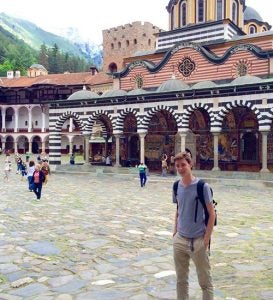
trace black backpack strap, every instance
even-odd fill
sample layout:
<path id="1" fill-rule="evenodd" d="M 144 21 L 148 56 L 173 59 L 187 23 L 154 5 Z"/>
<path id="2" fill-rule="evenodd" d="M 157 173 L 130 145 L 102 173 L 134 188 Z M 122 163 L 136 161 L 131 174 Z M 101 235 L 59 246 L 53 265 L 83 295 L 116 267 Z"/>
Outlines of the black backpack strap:
<path id="1" fill-rule="evenodd" d="M 177 194 L 178 188 L 179 180 L 178 180 L 174 182 L 173 187 L 173 192 L 175 196 L 177 203 L 177 210 L 178 208 Z"/>
<path id="2" fill-rule="evenodd" d="M 203 207 L 205 215 L 205 225 L 207 225 L 209 217 L 209 216 L 207 208 L 204 197 L 204 187 L 205 183 L 204 180 L 202 180 L 200 179 L 197 184 L 197 191 L 198 199 L 201 203 Z M 198 202 L 197 200 L 196 207 L 196 218 L 197 216 Z M 195 220 L 196 222 L 196 219 Z"/>

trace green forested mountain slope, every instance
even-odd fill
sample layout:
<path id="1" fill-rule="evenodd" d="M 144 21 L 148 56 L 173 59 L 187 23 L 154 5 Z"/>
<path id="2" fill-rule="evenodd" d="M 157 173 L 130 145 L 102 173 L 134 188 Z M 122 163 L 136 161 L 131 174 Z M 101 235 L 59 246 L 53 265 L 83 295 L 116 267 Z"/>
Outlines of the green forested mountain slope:
<path id="1" fill-rule="evenodd" d="M 22 39 L 25 43 L 29 45 L 34 49 L 39 50 L 41 45 L 44 44 L 47 46 L 51 47 L 55 44 L 57 44 L 59 48 L 62 52 L 66 52 L 82 57 L 82 54 L 78 48 L 69 41 L 61 37 L 45 31 L 34 24 L 28 21 L 16 18 L 9 16 L 4 13 L 0 13 L 0 25 L 7 31 L 11 33 L 20 39 Z"/>

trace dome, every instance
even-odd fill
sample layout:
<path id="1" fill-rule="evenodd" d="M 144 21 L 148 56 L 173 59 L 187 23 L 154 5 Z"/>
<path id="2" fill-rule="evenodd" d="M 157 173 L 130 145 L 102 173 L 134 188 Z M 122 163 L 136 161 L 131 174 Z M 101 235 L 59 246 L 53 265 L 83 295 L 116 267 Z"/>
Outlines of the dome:
<path id="1" fill-rule="evenodd" d="M 127 92 L 123 90 L 117 89 L 115 90 L 110 90 L 102 94 L 100 97 L 118 97 L 127 95 Z"/>
<path id="2" fill-rule="evenodd" d="M 249 75 L 244 75 L 246 76 L 242 76 L 235 79 L 231 82 L 231 85 L 242 85 L 258 83 L 262 81 L 262 79 L 258 77 Z"/>
<path id="3" fill-rule="evenodd" d="M 135 89 L 130 91 L 126 94 L 129 95 L 136 95 L 134 96 L 145 94 L 147 93 L 147 91 L 143 89 Z"/>
<path id="4" fill-rule="evenodd" d="M 86 90 L 81 90 L 79 91 L 78 91 L 70 95 L 67 100 L 87 100 L 95 98 L 98 98 L 99 96 L 99 95 L 93 92 Z"/>
<path id="5" fill-rule="evenodd" d="M 37 69 L 41 69 L 46 70 L 44 66 L 40 64 L 34 64 L 30 66 L 30 69 L 35 69 L 33 68 Z"/>
<path id="6" fill-rule="evenodd" d="M 207 89 L 213 88 L 217 86 L 217 84 L 212 81 L 203 81 L 199 82 L 193 85 L 192 88 L 193 89 L 204 89 L 209 88 Z"/>
<path id="7" fill-rule="evenodd" d="M 259 13 L 254 9 L 250 7 L 246 7 L 246 8 L 244 12 L 244 19 L 245 21 L 252 20 L 256 20 L 262 22 L 263 22 L 263 20 Z"/>
<path id="8" fill-rule="evenodd" d="M 171 79 L 164 82 L 157 88 L 157 92 L 165 92 L 178 91 L 185 90 L 189 89 L 189 86 L 187 84 L 180 80 L 175 79 Z"/>

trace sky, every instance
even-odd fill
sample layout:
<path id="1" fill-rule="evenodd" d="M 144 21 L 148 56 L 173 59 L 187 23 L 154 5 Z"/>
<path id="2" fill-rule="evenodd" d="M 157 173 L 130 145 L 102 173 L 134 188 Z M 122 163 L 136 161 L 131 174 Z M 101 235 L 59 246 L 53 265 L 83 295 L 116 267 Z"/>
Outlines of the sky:
<path id="1" fill-rule="evenodd" d="M 91 0 L 49 0 L 45 1 L 37 0 L 0 0 L 0 12 L 4 12 L 9 15 L 21 18 L 32 22 L 47 31 L 54 32 L 56 28 L 74 27 L 78 29 L 81 36 L 84 40 L 89 40 L 98 44 L 102 43 L 102 30 L 137 21 L 147 21 L 165 30 L 168 30 L 168 15 L 166 7 L 170 0 L 107 0 L 103 1 Z M 260 14 L 263 19 L 273 26 L 273 0 L 246 0 L 246 5 L 252 7 Z"/>

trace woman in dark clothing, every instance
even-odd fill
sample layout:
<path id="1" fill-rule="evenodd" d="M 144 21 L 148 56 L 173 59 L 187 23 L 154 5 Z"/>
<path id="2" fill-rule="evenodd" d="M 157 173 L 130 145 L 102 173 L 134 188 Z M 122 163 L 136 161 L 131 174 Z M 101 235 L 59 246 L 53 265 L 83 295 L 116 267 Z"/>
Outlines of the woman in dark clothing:
<path id="1" fill-rule="evenodd" d="M 36 164 L 34 174 L 33 172 L 32 181 L 32 185 L 33 191 L 36 195 L 38 201 L 41 197 L 41 195 L 42 185 L 45 179 L 44 173 L 41 170 L 41 166 L 40 164 Z"/>

